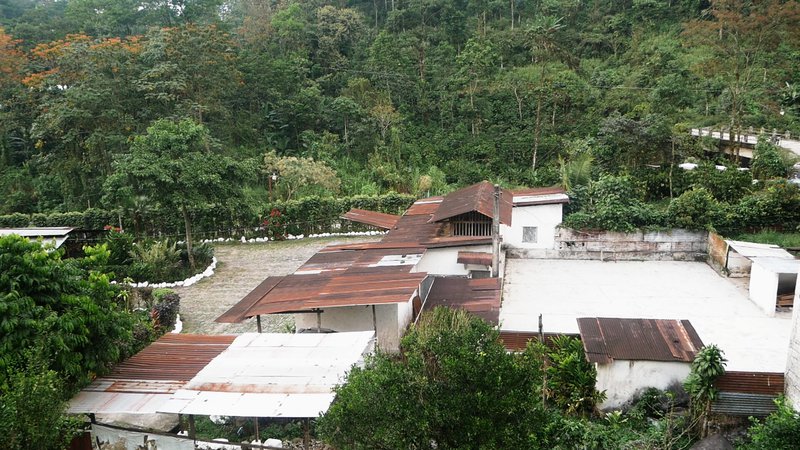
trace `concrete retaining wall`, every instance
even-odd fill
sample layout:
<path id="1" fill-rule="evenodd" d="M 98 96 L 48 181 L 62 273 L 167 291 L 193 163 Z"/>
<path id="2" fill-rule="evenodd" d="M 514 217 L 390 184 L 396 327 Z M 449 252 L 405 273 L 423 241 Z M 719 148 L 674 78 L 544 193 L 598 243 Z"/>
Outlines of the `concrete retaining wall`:
<path id="1" fill-rule="evenodd" d="M 708 233 L 704 231 L 692 231 L 677 229 L 666 231 L 637 231 L 630 233 L 595 231 L 582 231 L 559 227 L 556 232 L 556 250 L 541 250 L 507 249 L 507 256 L 514 258 L 580 259 L 593 260 L 635 260 L 706 261 L 708 254 Z"/>
<path id="2" fill-rule="evenodd" d="M 800 411 L 800 308 L 796 307 L 793 310 L 792 327 L 790 339 L 785 380 L 786 396 L 793 406 L 795 410 Z M 795 293 L 794 305 L 800 305 L 800 277 L 798 277 Z"/>

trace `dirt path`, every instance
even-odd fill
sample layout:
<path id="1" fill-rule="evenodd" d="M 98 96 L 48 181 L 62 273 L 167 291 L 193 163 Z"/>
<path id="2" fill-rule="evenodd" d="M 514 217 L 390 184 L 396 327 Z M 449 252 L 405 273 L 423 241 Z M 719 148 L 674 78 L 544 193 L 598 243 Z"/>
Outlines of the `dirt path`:
<path id="1" fill-rule="evenodd" d="M 240 324 L 226 324 L 213 322 L 216 318 L 240 300 L 268 276 L 286 275 L 292 273 L 314 254 L 325 246 L 337 243 L 347 243 L 379 240 L 379 237 L 359 237 L 355 238 L 325 238 L 294 241 L 273 242 L 261 244 L 216 244 L 215 253 L 218 260 L 217 270 L 212 277 L 205 279 L 190 287 L 176 288 L 181 297 L 180 313 L 184 333 L 223 334 L 250 332 L 256 332 L 255 320 L 248 320 Z M 282 332 L 294 324 L 291 316 L 277 315 L 262 316 L 262 331 Z"/>

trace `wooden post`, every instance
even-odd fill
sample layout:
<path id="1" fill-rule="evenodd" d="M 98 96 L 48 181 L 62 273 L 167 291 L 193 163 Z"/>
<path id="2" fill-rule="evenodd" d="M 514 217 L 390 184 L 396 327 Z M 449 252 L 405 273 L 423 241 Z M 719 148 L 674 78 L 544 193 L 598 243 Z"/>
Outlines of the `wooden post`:
<path id="1" fill-rule="evenodd" d="M 196 437 L 196 433 L 195 420 L 194 415 L 189 414 L 188 419 L 188 425 L 189 427 L 188 432 L 188 436 L 189 438 L 194 440 Z"/>
<path id="2" fill-rule="evenodd" d="M 500 197 L 501 193 L 499 185 L 495 184 L 494 187 L 492 233 L 492 277 L 499 277 L 499 262 L 500 240 L 499 230 L 500 214 Z"/>
<path id="3" fill-rule="evenodd" d="M 309 419 L 307 418 L 305 419 L 304 420 L 304 435 L 303 442 L 304 448 L 305 450 L 309 450 L 310 448 L 310 428 Z"/>
<path id="4" fill-rule="evenodd" d="M 259 422 L 259 418 L 257 417 L 255 418 L 254 419 L 254 426 L 255 436 L 256 440 L 260 443 L 261 441 L 260 437 Z"/>
<path id="5" fill-rule="evenodd" d="M 256 316 L 257 326 L 257 331 L 258 333 L 262 333 L 262 326 L 260 314 Z"/>
<path id="6" fill-rule="evenodd" d="M 543 316 L 540 312 L 538 320 L 538 327 L 539 339 L 541 343 L 544 343 L 543 322 Z"/>

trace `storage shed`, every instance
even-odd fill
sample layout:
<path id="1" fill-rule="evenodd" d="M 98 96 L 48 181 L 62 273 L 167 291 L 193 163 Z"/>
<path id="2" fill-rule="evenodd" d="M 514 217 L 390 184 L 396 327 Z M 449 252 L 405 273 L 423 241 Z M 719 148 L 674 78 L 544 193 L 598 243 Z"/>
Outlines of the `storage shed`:
<path id="1" fill-rule="evenodd" d="M 752 263 L 750 276 L 749 293 L 750 299 L 770 317 L 775 315 L 777 309 L 789 308 L 793 306 L 797 281 L 798 270 L 800 270 L 800 260 L 770 257 L 757 257 L 752 259 Z"/>
<path id="2" fill-rule="evenodd" d="M 687 320 L 599 318 L 578 318 L 578 325 L 587 360 L 595 364 L 597 371 L 597 391 L 605 391 L 608 398 L 598 407 L 602 410 L 616 409 L 628 404 L 646 389 L 652 387 L 664 390 L 678 388 L 689 374 L 691 362 L 703 344 L 693 327 Z"/>

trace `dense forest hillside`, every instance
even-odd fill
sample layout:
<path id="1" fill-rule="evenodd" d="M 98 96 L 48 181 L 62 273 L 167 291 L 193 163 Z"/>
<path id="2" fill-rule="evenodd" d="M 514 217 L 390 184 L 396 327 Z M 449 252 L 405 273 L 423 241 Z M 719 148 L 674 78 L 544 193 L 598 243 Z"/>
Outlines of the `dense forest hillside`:
<path id="1" fill-rule="evenodd" d="M 194 195 L 192 202 L 223 202 L 240 187 L 250 208 L 263 207 L 272 193 L 282 200 L 312 194 L 434 193 L 487 178 L 508 185 L 549 185 L 580 177 L 581 170 L 596 179 L 602 174 L 634 174 L 645 166 L 681 164 L 688 157 L 709 158 L 687 134 L 690 127 L 705 126 L 800 131 L 800 8 L 796 1 L 692 0 L 237 0 L 7 0 L 0 7 L 0 214 L 128 208 L 161 201 L 159 183 L 138 175 L 152 162 L 141 153 L 177 138 L 195 158 L 177 169 L 177 173 L 197 173 L 199 189 L 187 183 L 184 192 L 205 189 L 215 195 Z M 213 171 L 202 164 L 224 166 L 224 171 Z M 178 211 L 186 203 L 166 202 Z"/>

